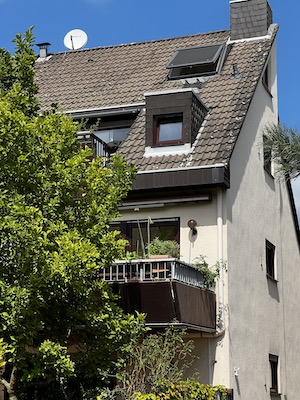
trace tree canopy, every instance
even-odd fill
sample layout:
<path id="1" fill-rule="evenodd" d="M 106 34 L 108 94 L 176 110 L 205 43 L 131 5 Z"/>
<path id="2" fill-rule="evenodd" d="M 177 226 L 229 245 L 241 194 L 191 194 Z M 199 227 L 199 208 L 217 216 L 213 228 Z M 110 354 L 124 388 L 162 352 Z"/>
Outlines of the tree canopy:
<path id="1" fill-rule="evenodd" d="M 35 385 L 45 382 L 64 382 L 63 378 L 70 378 L 78 382 L 98 382 L 113 374 L 126 348 L 143 330 L 143 318 L 139 316 L 125 315 L 118 306 L 112 290 L 99 278 L 99 272 L 121 256 L 126 244 L 115 231 L 110 231 L 109 222 L 118 216 L 118 206 L 130 188 L 135 172 L 121 157 L 115 156 L 105 167 L 101 158 L 91 159 L 91 151 L 79 145 L 76 135 L 76 125 L 70 117 L 52 110 L 40 114 L 37 96 L 37 88 L 34 82 L 34 65 L 36 57 L 32 49 L 33 34 L 31 28 L 24 36 L 16 35 L 16 50 L 13 56 L 4 49 L 0 49 L 0 328 L 0 352 L 1 364 L 4 368 L 0 381 L 6 386 L 11 399 L 15 399 L 16 393 L 24 394 L 30 382 Z M 116 360 L 116 350 L 121 356 Z"/>

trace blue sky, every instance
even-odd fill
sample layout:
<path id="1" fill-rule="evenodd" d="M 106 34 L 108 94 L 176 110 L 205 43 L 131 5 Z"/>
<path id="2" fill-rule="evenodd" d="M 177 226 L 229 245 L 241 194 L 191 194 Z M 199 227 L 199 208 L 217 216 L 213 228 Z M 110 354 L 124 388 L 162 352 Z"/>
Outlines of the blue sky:
<path id="1" fill-rule="evenodd" d="M 16 33 L 23 33 L 31 26 L 35 26 L 36 43 L 45 42 L 51 42 L 50 52 L 65 51 L 63 40 L 66 33 L 72 29 L 83 29 L 89 37 L 86 47 L 93 47 L 151 40 L 211 31 L 216 30 L 229 29 L 229 0 L 188 0 L 184 2 L 177 0 L 154 0 L 148 1 L 134 0 L 55 0 L 44 2 L 40 0 L 0 0 L 0 13 L 1 17 L 0 34 L 0 47 L 13 51 L 12 41 Z M 300 131 L 299 93 L 300 87 L 299 61 L 300 56 L 298 52 L 299 44 L 300 2 L 293 0 L 268 0 L 273 10 L 273 19 L 280 27 L 278 38 L 278 69 L 279 113 L 281 122 Z M 298 204 L 300 216 L 300 178 L 295 186 L 295 196 Z"/>

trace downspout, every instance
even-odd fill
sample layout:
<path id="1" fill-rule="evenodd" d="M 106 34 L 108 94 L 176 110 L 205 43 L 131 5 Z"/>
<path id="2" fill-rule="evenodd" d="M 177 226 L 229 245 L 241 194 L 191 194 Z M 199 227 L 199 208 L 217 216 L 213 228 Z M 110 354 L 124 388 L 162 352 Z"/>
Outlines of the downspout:
<path id="1" fill-rule="evenodd" d="M 208 336 L 209 343 L 208 344 L 208 357 L 209 361 L 208 376 L 209 381 L 212 385 L 213 379 L 213 364 L 215 361 L 211 359 L 212 354 L 211 349 L 212 339 L 220 336 L 224 334 L 225 329 L 224 314 L 224 270 L 222 266 L 223 260 L 223 193 L 222 188 L 219 188 L 217 192 L 217 255 L 217 259 L 220 264 L 220 268 L 218 284 L 218 303 L 217 326 L 217 331 L 214 336 Z"/>
<path id="2" fill-rule="evenodd" d="M 219 188 L 217 194 L 217 235 L 218 239 L 217 244 L 218 248 L 217 249 L 218 261 L 220 264 L 220 268 L 218 284 L 218 316 L 217 327 L 218 333 L 222 333 L 225 329 L 224 314 L 224 270 L 222 265 L 223 261 L 223 193 L 222 188 Z"/>

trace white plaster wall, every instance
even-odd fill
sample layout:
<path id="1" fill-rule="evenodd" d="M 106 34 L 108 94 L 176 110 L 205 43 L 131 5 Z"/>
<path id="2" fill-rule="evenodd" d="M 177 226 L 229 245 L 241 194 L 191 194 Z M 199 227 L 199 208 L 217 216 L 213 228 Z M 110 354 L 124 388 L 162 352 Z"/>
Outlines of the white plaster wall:
<path id="1" fill-rule="evenodd" d="M 201 255 L 206 256 L 210 265 L 213 265 L 217 260 L 217 242 L 216 213 L 216 197 L 213 191 L 211 202 L 190 203 L 182 204 L 175 206 L 166 206 L 162 208 L 153 208 L 141 209 L 137 212 L 135 212 L 128 210 L 122 212 L 122 220 L 136 220 L 137 218 L 140 220 L 147 219 L 149 216 L 153 220 L 161 218 L 180 218 L 180 246 L 181 260 L 189 263 L 193 263 L 197 257 Z M 191 231 L 187 224 L 190 219 L 196 220 L 197 224 L 197 235 L 191 237 Z"/>
<path id="2" fill-rule="evenodd" d="M 229 360 L 230 386 L 234 388 L 235 399 L 251 400 L 255 398 L 261 400 L 270 399 L 270 382 L 269 353 L 278 355 L 280 360 L 280 391 L 290 399 L 298 399 L 300 391 L 300 383 L 296 367 L 296 354 L 299 354 L 299 317 L 295 312 L 300 300 L 299 252 L 288 199 L 285 184 L 271 177 L 263 168 L 262 132 L 265 125 L 270 121 L 277 122 L 276 56 L 274 47 L 270 58 L 271 66 L 272 98 L 260 82 L 258 86 L 233 154 L 231 162 L 231 187 L 227 193 L 228 279 L 228 322 L 226 338 L 229 351 Z M 266 278 L 265 251 L 265 238 L 276 245 L 277 283 Z M 238 377 L 234 377 L 234 366 L 239 368 Z"/>
<path id="3" fill-rule="evenodd" d="M 169 218 L 180 217 L 180 244 L 181 260 L 192 264 L 198 256 L 203 255 L 210 266 L 214 265 L 219 258 L 218 249 L 217 208 L 217 190 L 211 190 L 210 193 L 212 198 L 211 202 L 189 203 L 173 206 L 167 206 L 163 208 L 153 208 L 141 209 L 137 213 L 129 210 L 122 212 L 122 220 L 146 220 L 149 216 L 153 220 L 161 218 Z M 229 373 L 228 342 L 224 341 L 224 334 L 217 338 L 213 338 L 206 334 L 197 334 L 192 337 L 195 341 L 195 348 L 194 353 L 196 357 L 195 362 L 190 371 L 190 376 L 195 373 L 200 382 L 204 383 L 229 385 Z M 197 235 L 193 237 L 187 224 L 190 219 L 197 220 Z M 225 225 L 223 225 L 223 259 L 227 260 L 227 254 L 226 247 L 227 241 Z M 224 298 L 227 305 L 227 295 L 226 272 L 225 275 Z M 219 289 L 217 284 L 216 287 L 217 310 L 219 306 Z M 224 200 L 222 213 L 223 215 L 223 221 L 226 221 L 226 209 Z M 224 322 L 227 326 L 228 321 Z M 222 198 L 225 199 L 225 193 Z"/>

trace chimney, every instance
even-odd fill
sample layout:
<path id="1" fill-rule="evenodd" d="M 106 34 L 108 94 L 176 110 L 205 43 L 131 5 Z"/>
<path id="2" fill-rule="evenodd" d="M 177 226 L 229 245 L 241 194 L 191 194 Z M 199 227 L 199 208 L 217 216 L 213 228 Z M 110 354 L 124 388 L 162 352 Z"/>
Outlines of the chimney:
<path id="1" fill-rule="evenodd" d="M 39 57 L 42 59 L 46 58 L 48 55 L 48 48 L 51 44 L 47 42 L 43 43 L 36 44 L 39 48 Z"/>
<path id="2" fill-rule="evenodd" d="M 266 35 L 269 27 L 272 23 L 272 10 L 267 0 L 230 0 L 230 18 L 231 40 L 243 39 L 257 37 Z"/>

